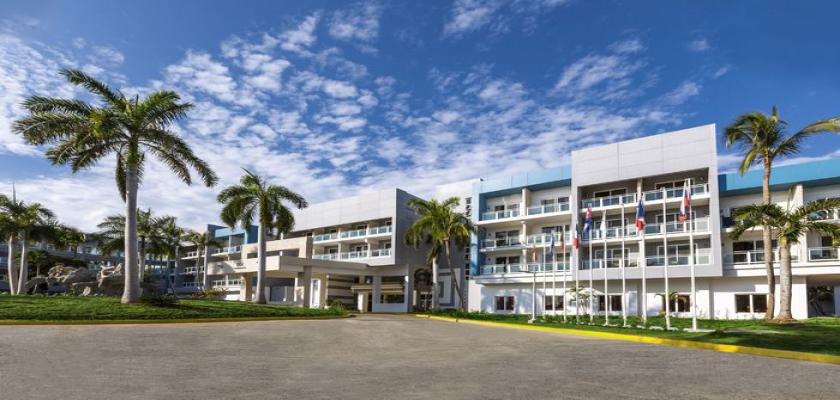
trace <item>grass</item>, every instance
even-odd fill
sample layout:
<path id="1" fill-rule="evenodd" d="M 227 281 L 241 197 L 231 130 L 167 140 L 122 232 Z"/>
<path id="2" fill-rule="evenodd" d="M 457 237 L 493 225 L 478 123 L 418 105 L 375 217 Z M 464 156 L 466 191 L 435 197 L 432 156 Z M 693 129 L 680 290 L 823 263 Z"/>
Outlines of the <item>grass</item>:
<path id="1" fill-rule="evenodd" d="M 118 321 L 158 321 L 213 320 L 301 318 L 323 318 L 340 317 L 346 315 L 345 310 L 331 309 L 307 309 L 303 308 L 271 305 L 261 305 L 243 302 L 196 299 L 183 299 L 171 306 L 155 306 L 144 304 L 125 305 L 120 303 L 120 299 L 116 297 L 31 296 L 20 296 L 0 295 L 0 321 L 30 322 L 43 321 L 58 321 L 62 322 L 85 321 L 113 322 Z"/>
<path id="2" fill-rule="evenodd" d="M 698 327 L 712 332 L 688 332 L 680 330 L 666 331 L 659 329 L 627 328 L 616 326 L 603 326 L 605 317 L 596 317 L 593 325 L 588 324 L 588 317 L 581 317 L 581 323 L 574 323 L 574 317 L 569 317 L 569 322 L 564 323 L 561 316 L 537 321 L 535 325 L 646 336 L 763 348 L 833 355 L 840 356 L 840 318 L 813 318 L 799 321 L 794 324 L 778 324 L 761 320 L 698 320 Z M 486 313 L 466 313 L 458 311 L 447 310 L 434 312 L 432 314 L 467 319 L 485 320 L 521 324 L 526 324 L 531 315 L 505 315 Z M 691 319 L 672 318 L 672 327 L 684 329 L 691 327 Z M 648 327 L 662 327 L 665 323 L 663 317 L 648 317 Z M 628 317 L 628 325 L 635 326 L 642 325 L 641 319 L 636 317 Z M 621 324 L 621 317 L 611 317 L 610 322 L 617 325 Z"/>

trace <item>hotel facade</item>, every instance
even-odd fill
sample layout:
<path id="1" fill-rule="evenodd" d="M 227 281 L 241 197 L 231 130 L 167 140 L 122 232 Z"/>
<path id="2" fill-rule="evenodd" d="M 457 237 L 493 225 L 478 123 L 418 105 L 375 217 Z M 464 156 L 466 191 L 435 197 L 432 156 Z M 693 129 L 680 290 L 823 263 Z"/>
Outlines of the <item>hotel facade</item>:
<path id="1" fill-rule="evenodd" d="M 700 318 L 763 318 L 767 292 L 761 231 L 750 231 L 737 240 L 730 237 L 734 209 L 761 201 L 761 172 L 719 174 L 715 126 L 708 125 L 573 151 L 568 166 L 501 177 L 474 179 L 437 186 L 434 198 L 459 197 L 459 208 L 479 229 L 468 249 L 453 252 L 451 264 L 440 259 L 439 295 L 441 308 L 460 307 L 455 282 L 462 288 L 469 310 L 494 313 L 660 315 L 665 309 L 667 297 L 672 315 L 688 317 L 696 311 Z M 361 312 L 408 312 L 431 307 L 432 283 L 427 243 L 415 249 L 405 244 L 405 232 L 418 217 L 407 202 L 417 196 L 392 188 L 316 204 L 294 212 L 296 223 L 293 231 L 266 243 L 267 275 L 264 292 L 268 303 L 316 307 L 338 303 Z M 174 289 L 185 296 L 203 287 L 223 288 L 229 300 L 251 300 L 255 295 L 257 264 L 257 228 L 242 229 L 207 224 L 206 229 L 219 244 L 200 255 L 194 245 L 183 243 L 175 270 Z M 793 248 L 793 317 L 840 314 L 840 257 L 830 238 L 808 231 Z M 773 202 L 783 206 L 797 206 L 813 200 L 840 197 L 840 158 L 774 168 L 771 184 Z M 840 223 L 840 210 L 828 210 L 810 217 Z M 634 222 L 641 202 L 646 223 L 640 230 Z M 690 192 L 686 222 L 680 219 L 680 205 Z M 590 213 L 590 229 L 583 229 Z"/>

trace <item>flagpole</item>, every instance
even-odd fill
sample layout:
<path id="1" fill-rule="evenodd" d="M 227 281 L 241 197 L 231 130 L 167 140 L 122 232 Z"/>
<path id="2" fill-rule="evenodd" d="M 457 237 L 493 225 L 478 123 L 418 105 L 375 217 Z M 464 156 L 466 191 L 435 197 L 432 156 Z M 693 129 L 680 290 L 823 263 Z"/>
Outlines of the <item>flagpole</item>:
<path id="1" fill-rule="evenodd" d="M 606 213 L 606 209 L 602 214 L 602 226 L 601 233 L 603 242 L 604 251 L 602 259 L 604 282 L 604 289 L 605 305 L 604 309 L 605 317 L 605 326 L 609 324 L 609 317 L 610 305 L 609 300 L 608 279 L 607 274 L 608 270 L 607 255 L 607 232 Z"/>
<path id="2" fill-rule="evenodd" d="M 552 238 L 551 242 L 552 266 L 552 315 L 556 317 L 556 310 L 557 306 L 556 301 L 557 298 L 556 293 L 556 286 L 557 264 L 556 259 L 557 259 L 555 251 L 554 240 L 556 236 L 556 229 L 551 232 Z"/>
<path id="3" fill-rule="evenodd" d="M 546 246 L 543 246 L 543 256 L 542 265 L 538 269 L 541 267 L 543 274 L 542 287 L 543 299 L 542 306 L 543 304 L 542 316 L 544 319 L 547 311 L 546 292 L 546 282 L 547 278 L 546 265 Z"/>
<path id="4" fill-rule="evenodd" d="M 574 246 L 576 251 L 572 254 L 574 259 L 575 254 L 577 258 L 572 260 L 572 264 L 575 284 L 575 298 L 576 312 L 575 317 L 576 323 L 580 323 L 580 315 L 581 311 L 580 304 L 580 296 L 579 271 L 580 263 L 579 244 L 580 238 L 578 234 L 577 226 L 575 226 L 575 230 L 573 233 L 575 237 L 576 243 L 572 245 Z"/>
<path id="5" fill-rule="evenodd" d="M 690 305 L 692 313 L 692 330 L 697 332 L 698 326 L 697 316 L 696 297 L 695 266 L 694 229 L 696 229 L 694 217 L 692 210 L 692 200 L 691 198 L 692 194 L 691 177 L 687 181 L 687 191 L 689 209 L 688 220 L 690 224 L 689 229 L 690 261 L 689 259 L 690 271 L 690 276 L 691 292 Z"/>
<path id="6" fill-rule="evenodd" d="M 593 301 L 592 297 L 593 293 L 593 260 L 592 239 L 592 235 L 593 227 L 590 226 L 588 230 L 589 252 L 589 305 L 589 317 L 590 323 L 594 323 L 593 306 Z"/>
<path id="7" fill-rule="evenodd" d="M 625 264 L 626 260 L 625 247 L 625 242 L 627 230 L 626 226 L 624 204 L 624 197 L 622 197 L 621 204 L 621 229 L 620 233 L 621 235 L 621 255 L 620 262 L 622 286 L 622 292 L 621 296 L 622 306 L 622 325 L 627 327 L 627 319 L 626 310 L 627 306 L 626 297 L 626 287 Z"/>
<path id="8" fill-rule="evenodd" d="M 567 291 L 568 269 L 568 265 L 566 262 L 565 228 L 565 226 L 561 226 L 561 250 L 563 251 L 562 256 L 562 261 L 564 269 L 563 278 L 563 318 L 564 322 L 567 322 Z"/>
<path id="9" fill-rule="evenodd" d="M 536 292 L 536 271 L 533 271 L 532 290 L 532 305 L 531 322 L 535 321 L 536 313 L 536 299 L 537 301 Z M 532 244 L 532 262 L 536 263 L 536 258 L 537 258 L 535 245 Z M 527 259 L 526 261 L 526 267 L 527 265 Z"/>
<path id="10" fill-rule="evenodd" d="M 664 275 L 665 297 L 665 310 L 666 330 L 670 330 L 671 326 L 670 315 L 670 303 L 669 280 L 669 275 L 668 271 L 669 265 L 668 253 L 667 230 L 667 194 L 666 189 L 663 185 L 662 190 L 662 206 L 663 222 L 662 227 L 663 231 L 664 253 Z"/>
<path id="11" fill-rule="evenodd" d="M 639 260 L 636 261 L 640 263 L 642 285 L 641 306 L 641 318 L 644 326 L 647 322 L 647 298 L 646 275 L 647 261 L 646 257 L 645 226 L 645 220 L 640 224 L 638 222 L 641 218 L 638 215 L 641 209 L 642 217 L 646 214 L 644 207 L 644 192 L 637 191 L 637 195 L 640 196 L 638 201 L 639 203 L 637 211 L 637 229 L 641 239 L 638 251 L 639 256 Z"/>

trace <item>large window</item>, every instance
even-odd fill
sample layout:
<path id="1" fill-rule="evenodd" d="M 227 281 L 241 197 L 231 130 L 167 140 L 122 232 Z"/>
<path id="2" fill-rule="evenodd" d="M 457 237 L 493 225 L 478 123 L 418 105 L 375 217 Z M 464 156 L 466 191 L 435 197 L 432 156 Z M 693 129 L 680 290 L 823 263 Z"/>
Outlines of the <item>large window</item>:
<path id="1" fill-rule="evenodd" d="M 495 306 L 496 311 L 514 311 L 515 301 L 513 296 L 495 296 Z"/>
<path id="2" fill-rule="evenodd" d="M 385 304 L 404 303 L 405 299 L 404 294 L 381 294 L 380 301 L 380 303 Z"/>
<path id="3" fill-rule="evenodd" d="M 741 313 L 763 313 L 767 311 L 767 294 L 735 294 L 735 300 L 736 312 Z"/>
<path id="4" fill-rule="evenodd" d="M 620 295 L 611 295 L 609 296 L 610 300 L 610 311 L 622 311 L 623 305 L 622 296 Z"/>
<path id="5" fill-rule="evenodd" d="M 594 192 L 593 197 L 606 197 L 626 194 L 627 191 L 626 188 L 617 188 L 615 189 L 604 190 L 600 191 Z"/>
<path id="6" fill-rule="evenodd" d="M 544 295 L 545 307 L 546 310 L 563 310 L 564 306 L 564 300 L 563 296 L 550 296 L 546 295 L 545 297 Z"/>
<path id="7" fill-rule="evenodd" d="M 691 312 L 691 304 L 690 295 L 686 294 L 677 294 L 670 299 L 669 308 L 670 312 Z M 661 296 L 662 300 L 661 304 L 662 310 L 665 310 L 664 296 Z"/>

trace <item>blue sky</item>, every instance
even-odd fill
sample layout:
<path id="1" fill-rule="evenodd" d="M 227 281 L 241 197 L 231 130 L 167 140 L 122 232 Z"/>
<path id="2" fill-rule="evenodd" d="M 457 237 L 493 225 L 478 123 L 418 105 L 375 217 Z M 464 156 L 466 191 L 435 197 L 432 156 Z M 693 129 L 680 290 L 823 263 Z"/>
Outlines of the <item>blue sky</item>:
<path id="1" fill-rule="evenodd" d="M 176 89 L 197 108 L 177 129 L 218 172 L 224 185 L 235 182 L 244 167 L 253 169 L 317 202 L 363 191 L 397 186 L 427 196 L 439 183 L 562 165 L 572 149 L 715 122 L 719 130 L 741 112 L 768 111 L 776 104 L 793 129 L 817 119 L 840 115 L 840 55 L 835 24 L 840 2 L 805 2 L 729 1 L 591 2 L 582 0 L 369 2 L 329 1 L 283 2 L 270 1 L 228 2 L 212 1 L 76 2 L 6 0 L 0 14 L 0 191 L 8 192 L 13 180 L 23 198 L 48 204 L 64 220 L 89 230 L 104 216 L 122 207 L 113 184 L 113 160 L 106 160 L 92 170 L 73 175 L 44 161 L 39 149 L 28 146 L 9 132 L 9 122 L 22 115 L 18 105 L 27 95 L 83 96 L 56 76 L 60 67 L 80 68 L 130 93 L 143 94 L 157 88 Z M 219 208 L 213 201 L 217 188 L 186 187 L 157 164 L 151 165 L 141 191 L 140 205 L 178 216 L 188 227 L 216 221 Z M 826 135 L 810 140 L 800 156 L 787 162 L 839 156 L 840 137 Z M 736 158 L 720 145 L 722 170 L 731 169 Z"/>

